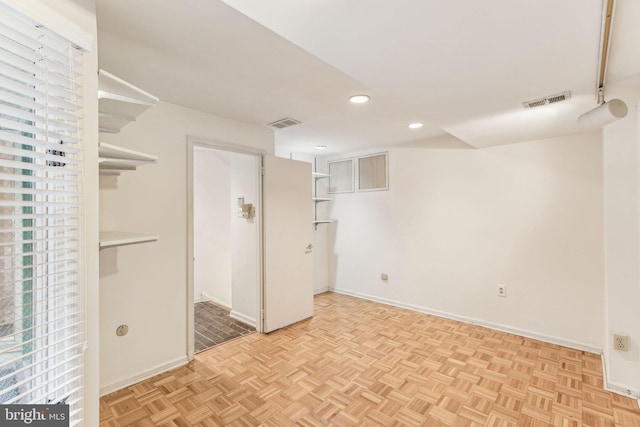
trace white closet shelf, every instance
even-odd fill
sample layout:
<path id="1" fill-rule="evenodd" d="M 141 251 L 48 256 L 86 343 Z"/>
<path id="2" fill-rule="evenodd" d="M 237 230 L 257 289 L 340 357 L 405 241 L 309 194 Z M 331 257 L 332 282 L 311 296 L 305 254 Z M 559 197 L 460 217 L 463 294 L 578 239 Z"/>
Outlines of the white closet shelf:
<path id="1" fill-rule="evenodd" d="M 99 144 L 99 158 L 109 159 L 136 160 L 151 163 L 157 162 L 158 157 L 144 153 L 113 145 L 101 142 Z"/>
<path id="2" fill-rule="evenodd" d="M 117 133 L 123 127 L 145 111 L 150 107 L 155 106 L 159 102 L 158 98 L 123 80 L 103 70 L 99 70 L 98 90 L 99 108 L 99 122 L 100 132 Z"/>
<path id="3" fill-rule="evenodd" d="M 318 211 L 317 204 L 321 202 L 329 202 L 333 200 L 332 198 L 324 197 L 317 197 L 317 191 L 318 179 L 329 178 L 330 176 L 329 174 L 313 171 L 312 173 L 313 183 L 313 195 L 312 200 L 314 203 L 314 220 L 312 223 L 316 231 L 318 224 L 327 224 L 332 222 L 332 220 L 326 219 L 318 219 Z M 314 159 L 313 166 L 314 170 L 316 169 L 316 159 Z"/>
<path id="4" fill-rule="evenodd" d="M 135 170 L 139 166 L 147 164 L 157 163 L 158 157 L 144 153 L 100 142 L 99 145 L 99 167 L 102 174 L 117 174 L 118 171 Z"/>
<path id="5" fill-rule="evenodd" d="M 156 241 L 160 238 L 156 235 L 147 235 L 134 233 L 115 231 L 100 231 L 99 236 L 99 244 L 100 248 L 104 248 L 127 245 Z"/>
<path id="6" fill-rule="evenodd" d="M 100 111 L 99 114 L 99 131 L 106 133 L 118 133 L 120 129 L 130 122 L 134 122 L 136 118 L 134 117 L 107 113 Z"/>

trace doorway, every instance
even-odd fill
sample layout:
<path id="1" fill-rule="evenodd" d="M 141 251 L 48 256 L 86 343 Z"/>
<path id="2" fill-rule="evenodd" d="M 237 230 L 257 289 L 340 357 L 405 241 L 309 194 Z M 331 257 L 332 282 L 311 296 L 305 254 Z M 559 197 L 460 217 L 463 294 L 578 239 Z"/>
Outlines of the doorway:
<path id="1" fill-rule="evenodd" d="M 242 166 L 230 167 L 231 255 L 231 289 L 230 316 L 255 327 L 257 332 L 268 333 L 311 317 L 313 313 L 312 196 L 310 181 L 312 177 L 311 163 L 274 157 L 258 149 L 188 137 L 187 142 L 188 175 L 187 184 L 188 217 L 187 244 L 188 261 L 187 278 L 187 354 L 189 360 L 193 360 L 195 353 L 194 305 L 196 296 L 194 283 L 196 263 L 206 263 L 211 260 L 200 260 L 195 256 L 194 205 L 194 154 L 196 146 L 229 153 L 228 163 L 234 165 L 234 159 L 243 159 Z M 220 156 L 223 163 L 226 156 Z"/>
<path id="2" fill-rule="evenodd" d="M 189 138 L 189 231 L 190 249 L 188 302 L 189 326 L 188 355 L 191 360 L 195 353 L 260 329 L 259 317 L 261 273 L 260 256 L 260 223 L 259 219 L 260 199 L 259 170 L 262 152 L 251 152 L 213 142 Z"/>

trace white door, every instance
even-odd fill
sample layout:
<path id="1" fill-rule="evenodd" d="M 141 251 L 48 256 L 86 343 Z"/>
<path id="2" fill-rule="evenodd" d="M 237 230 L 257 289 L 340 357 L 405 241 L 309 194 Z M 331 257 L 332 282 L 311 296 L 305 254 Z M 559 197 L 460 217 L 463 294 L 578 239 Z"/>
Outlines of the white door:
<path id="1" fill-rule="evenodd" d="M 312 231 L 312 221 L 311 164 L 272 156 L 264 156 L 263 196 L 264 252 L 264 288 L 263 292 L 264 312 L 263 332 L 270 332 L 313 316 L 313 259 L 311 251 Z"/>

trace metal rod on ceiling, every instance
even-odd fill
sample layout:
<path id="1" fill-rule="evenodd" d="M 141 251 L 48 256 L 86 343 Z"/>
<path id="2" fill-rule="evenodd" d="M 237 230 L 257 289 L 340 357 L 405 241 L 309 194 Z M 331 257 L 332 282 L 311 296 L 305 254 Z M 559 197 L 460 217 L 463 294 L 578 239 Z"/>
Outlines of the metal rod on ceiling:
<path id="1" fill-rule="evenodd" d="M 615 0 L 603 0 L 603 14 L 600 51 L 600 62 L 598 70 L 598 75 L 596 91 L 597 99 L 597 107 L 579 116 L 577 122 L 579 126 L 587 128 L 600 128 L 627 115 L 628 109 L 623 100 L 615 99 L 605 102 L 604 95 L 604 87 L 606 78 L 608 57 L 610 52 L 611 38 L 611 32 L 615 7 Z"/>
<path id="2" fill-rule="evenodd" d="M 609 54 L 611 39 L 611 32 L 615 0 L 604 0 L 606 4 L 604 10 L 600 56 L 600 64 L 598 72 L 598 78 L 596 92 L 598 100 L 598 104 L 602 104 L 604 101 L 604 87 L 607 68 L 607 63 Z"/>

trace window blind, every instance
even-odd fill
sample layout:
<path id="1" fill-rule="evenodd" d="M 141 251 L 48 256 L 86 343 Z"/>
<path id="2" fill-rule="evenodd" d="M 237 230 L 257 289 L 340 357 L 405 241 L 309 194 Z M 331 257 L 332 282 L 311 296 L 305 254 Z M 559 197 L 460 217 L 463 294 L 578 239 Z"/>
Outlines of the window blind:
<path id="1" fill-rule="evenodd" d="M 65 403 L 70 405 L 71 425 L 79 424 L 82 418 L 83 396 L 84 297 L 82 291 L 80 248 L 82 178 L 78 112 L 80 100 L 77 87 L 80 52 L 69 43 L 43 28 L 0 8 L 0 404 L 42 404 Z"/>

